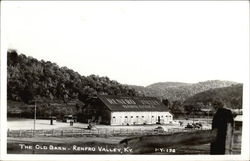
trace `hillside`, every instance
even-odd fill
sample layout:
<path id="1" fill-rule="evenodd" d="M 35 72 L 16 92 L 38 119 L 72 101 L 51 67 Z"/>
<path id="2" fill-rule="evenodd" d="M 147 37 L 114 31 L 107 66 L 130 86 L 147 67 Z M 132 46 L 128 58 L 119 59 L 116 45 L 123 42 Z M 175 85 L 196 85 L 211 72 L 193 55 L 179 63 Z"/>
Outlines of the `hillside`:
<path id="1" fill-rule="evenodd" d="M 26 104 L 34 104 L 34 101 L 39 104 L 38 113 L 42 110 L 41 114 L 49 110 L 57 114 L 59 113 L 62 115 L 68 113 L 72 113 L 72 108 L 68 105 L 72 105 L 80 110 L 84 104 L 88 102 L 89 99 L 98 94 L 118 95 L 133 96 L 138 94 L 133 88 L 121 84 L 116 81 L 111 80 L 107 77 L 101 77 L 97 75 L 83 76 L 76 72 L 66 67 L 60 67 L 55 63 L 42 60 L 40 61 L 32 57 L 28 57 L 23 54 L 19 54 L 14 50 L 9 50 L 7 54 L 7 88 L 8 110 L 15 109 L 22 108 L 21 111 L 26 112 L 26 116 L 32 115 L 30 108 L 24 109 Z M 56 103 L 56 107 L 52 105 Z"/>
<path id="2" fill-rule="evenodd" d="M 177 82 L 158 82 L 160 83 L 156 83 L 146 86 L 146 87 L 150 89 L 162 89 L 160 90 L 166 89 L 172 87 L 177 87 L 190 85 L 189 83 Z"/>
<path id="3" fill-rule="evenodd" d="M 243 89 L 243 85 L 241 84 L 236 84 L 238 85 L 234 85 L 227 87 L 212 89 L 194 95 L 186 100 L 185 100 L 184 104 L 187 105 L 195 105 L 199 104 L 208 105 L 212 103 L 212 100 L 217 99 L 218 99 L 222 100 L 225 104 L 226 107 L 233 109 L 241 109 L 242 107 L 242 101 Z M 207 105 L 206 107 L 208 107 Z"/>
<path id="4" fill-rule="evenodd" d="M 185 83 L 172 82 L 158 83 L 156 83 L 145 87 L 139 86 L 141 87 L 134 87 L 136 91 L 146 96 L 155 96 L 163 99 L 167 99 L 170 101 L 184 101 L 188 98 L 198 93 L 211 89 L 226 87 L 237 84 L 238 83 L 228 81 L 212 80 L 208 81 L 191 84 Z"/>
<path id="5" fill-rule="evenodd" d="M 138 94 L 142 96 L 152 96 L 160 98 L 161 96 L 160 92 L 158 91 L 160 90 L 155 89 L 151 89 L 143 86 L 129 85 L 131 88 L 135 89 L 135 92 L 136 90 Z"/>

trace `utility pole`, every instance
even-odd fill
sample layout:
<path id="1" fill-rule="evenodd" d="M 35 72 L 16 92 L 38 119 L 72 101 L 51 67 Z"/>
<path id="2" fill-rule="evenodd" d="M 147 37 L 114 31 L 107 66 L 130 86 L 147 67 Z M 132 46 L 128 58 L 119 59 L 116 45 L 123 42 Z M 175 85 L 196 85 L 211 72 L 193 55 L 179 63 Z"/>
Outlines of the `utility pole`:
<path id="1" fill-rule="evenodd" d="M 34 113 L 34 129 L 33 127 L 34 131 L 34 135 L 35 134 L 36 124 L 36 102 L 35 100 Z"/>
<path id="2" fill-rule="evenodd" d="M 209 120 L 209 113 L 210 111 L 208 109 L 208 116 L 207 120 Z"/>

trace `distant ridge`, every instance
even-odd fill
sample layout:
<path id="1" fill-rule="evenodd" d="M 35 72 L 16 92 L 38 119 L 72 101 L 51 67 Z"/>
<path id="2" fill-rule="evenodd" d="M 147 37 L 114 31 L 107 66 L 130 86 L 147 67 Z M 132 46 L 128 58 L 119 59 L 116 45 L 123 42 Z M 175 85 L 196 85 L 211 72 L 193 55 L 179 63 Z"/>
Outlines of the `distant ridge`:
<path id="1" fill-rule="evenodd" d="M 184 104 L 187 105 L 194 105 L 198 103 L 202 103 L 205 105 L 206 103 L 206 105 L 212 102 L 215 98 L 218 99 L 218 98 L 222 101 L 223 101 L 226 107 L 234 109 L 241 109 L 242 107 L 242 100 L 243 88 L 243 84 L 238 84 L 230 86 L 219 88 L 211 89 L 194 95 L 185 100 Z"/>
<path id="2" fill-rule="evenodd" d="M 190 83 L 176 82 L 158 82 L 160 83 L 155 83 L 147 86 L 145 87 L 152 89 L 163 89 L 171 87 L 177 87 L 191 85 Z"/>
<path id="3" fill-rule="evenodd" d="M 230 81 L 214 80 L 210 80 L 202 82 L 201 82 L 190 84 L 192 83 L 174 82 L 165 82 L 155 83 L 145 87 L 141 86 L 130 86 L 133 88 L 139 93 L 146 96 L 154 96 L 158 97 L 162 99 L 167 99 L 171 101 L 180 100 L 178 101 L 183 101 L 189 97 L 201 92 L 212 89 L 226 87 L 233 85 L 238 84 L 238 83 Z"/>

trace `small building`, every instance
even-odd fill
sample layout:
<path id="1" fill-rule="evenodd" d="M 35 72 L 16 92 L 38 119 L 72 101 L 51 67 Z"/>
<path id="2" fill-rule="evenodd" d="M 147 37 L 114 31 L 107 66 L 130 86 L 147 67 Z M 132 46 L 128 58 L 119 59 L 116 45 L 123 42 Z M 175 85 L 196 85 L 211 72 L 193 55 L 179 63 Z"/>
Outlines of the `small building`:
<path id="1" fill-rule="evenodd" d="M 241 154 L 242 137 L 242 115 L 237 115 L 234 119 L 234 128 L 233 141 L 232 154 Z"/>
<path id="2" fill-rule="evenodd" d="M 82 120 L 84 122 L 94 122 L 98 124 L 119 125 L 128 125 L 149 124 L 166 124 L 173 120 L 173 115 L 169 112 L 167 107 L 156 98 L 152 97 L 138 97 L 116 96 L 104 95 L 99 95 L 97 98 L 93 98 L 83 111 Z"/>
<path id="3" fill-rule="evenodd" d="M 242 129 L 242 115 L 237 115 L 234 119 L 234 126 L 236 131 L 241 131 Z"/>
<path id="4" fill-rule="evenodd" d="M 21 118 L 21 113 L 24 112 L 20 109 L 8 109 L 7 112 L 7 116 L 10 117 L 17 117 Z"/>
<path id="5" fill-rule="evenodd" d="M 72 122 L 77 122 L 77 117 L 72 115 L 64 115 L 63 120 L 62 121 L 67 123 Z"/>

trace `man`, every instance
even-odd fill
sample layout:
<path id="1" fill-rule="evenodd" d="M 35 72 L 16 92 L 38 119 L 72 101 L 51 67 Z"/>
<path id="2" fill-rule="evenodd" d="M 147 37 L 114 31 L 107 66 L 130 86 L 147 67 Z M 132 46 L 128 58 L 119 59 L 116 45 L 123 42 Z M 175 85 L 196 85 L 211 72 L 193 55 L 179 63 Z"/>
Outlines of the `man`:
<path id="1" fill-rule="evenodd" d="M 215 99 L 212 104 L 216 112 L 213 118 L 212 123 L 212 130 L 217 132 L 217 134 L 215 140 L 211 143 L 210 152 L 212 154 L 218 155 L 223 154 L 227 154 L 231 153 L 232 138 L 233 130 L 233 122 L 234 124 L 233 116 L 231 110 L 224 108 L 224 105 L 221 100 Z"/>

